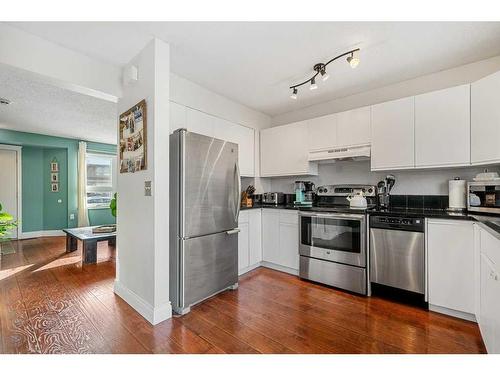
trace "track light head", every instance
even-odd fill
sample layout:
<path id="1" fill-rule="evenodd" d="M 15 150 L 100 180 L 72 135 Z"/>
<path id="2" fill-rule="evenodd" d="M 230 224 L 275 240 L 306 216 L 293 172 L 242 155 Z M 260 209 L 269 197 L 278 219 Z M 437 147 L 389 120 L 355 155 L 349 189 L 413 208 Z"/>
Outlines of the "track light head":
<path id="1" fill-rule="evenodd" d="M 310 90 L 314 90 L 318 88 L 318 87 L 315 81 L 315 78 L 313 77 L 310 82 L 311 82 Z"/>
<path id="2" fill-rule="evenodd" d="M 357 67 L 360 61 L 359 58 L 356 52 L 356 56 L 355 54 L 356 50 L 354 53 L 353 51 L 349 57 L 347 57 L 347 61 L 353 69 Z"/>
<path id="3" fill-rule="evenodd" d="M 297 88 L 293 88 L 293 91 L 291 95 L 290 94 L 290 98 L 296 100 L 297 98 L 298 89 Z"/>
<path id="4" fill-rule="evenodd" d="M 324 69 L 320 71 L 321 77 L 322 75 L 322 80 L 324 81 L 328 80 L 329 76 L 330 77 L 328 73 L 327 73 L 325 69 Z"/>

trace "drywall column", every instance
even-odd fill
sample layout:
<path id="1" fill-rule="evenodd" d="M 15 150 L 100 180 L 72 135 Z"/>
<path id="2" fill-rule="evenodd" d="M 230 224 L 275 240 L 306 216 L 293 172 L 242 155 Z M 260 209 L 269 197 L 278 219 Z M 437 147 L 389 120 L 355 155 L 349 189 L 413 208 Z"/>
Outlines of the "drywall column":
<path id="1" fill-rule="evenodd" d="M 129 63 L 138 68 L 138 81 L 124 86 L 123 96 L 118 103 L 118 112 L 121 114 L 145 98 L 147 107 L 147 170 L 131 173 L 119 173 L 117 181 L 117 272 L 114 291 L 149 321 L 154 325 L 171 317 L 171 306 L 169 300 L 169 233 L 169 113 L 169 45 L 155 38 Z M 145 196 L 144 190 L 145 181 L 152 181 L 152 196 Z"/>

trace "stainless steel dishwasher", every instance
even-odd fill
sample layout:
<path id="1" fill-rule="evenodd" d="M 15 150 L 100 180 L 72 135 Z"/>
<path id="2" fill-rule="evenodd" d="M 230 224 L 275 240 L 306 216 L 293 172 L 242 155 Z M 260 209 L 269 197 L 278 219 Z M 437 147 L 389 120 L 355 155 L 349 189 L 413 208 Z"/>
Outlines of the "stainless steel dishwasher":
<path id="1" fill-rule="evenodd" d="M 421 294 L 425 294 L 425 258 L 424 235 L 424 218 L 384 216 L 370 216 L 370 282 L 397 288 Z"/>

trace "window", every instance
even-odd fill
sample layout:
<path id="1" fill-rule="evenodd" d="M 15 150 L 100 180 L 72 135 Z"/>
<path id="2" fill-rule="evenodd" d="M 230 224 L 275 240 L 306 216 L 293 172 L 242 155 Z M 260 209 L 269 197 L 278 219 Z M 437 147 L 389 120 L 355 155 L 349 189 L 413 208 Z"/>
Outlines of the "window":
<path id="1" fill-rule="evenodd" d="M 87 167 L 87 182 L 86 186 L 87 192 L 87 204 L 88 208 L 100 208 L 109 207 L 110 202 L 116 189 L 116 178 L 115 174 L 116 168 L 116 157 L 113 155 L 87 153 L 86 161 Z"/>

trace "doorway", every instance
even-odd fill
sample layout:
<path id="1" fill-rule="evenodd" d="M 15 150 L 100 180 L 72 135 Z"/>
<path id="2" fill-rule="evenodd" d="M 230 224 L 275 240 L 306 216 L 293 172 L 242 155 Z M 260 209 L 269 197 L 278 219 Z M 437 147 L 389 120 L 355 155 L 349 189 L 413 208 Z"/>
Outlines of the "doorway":
<path id="1" fill-rule="evenodd" d="M 6 237 L 12 239 L 17 239 L 21 230 L 20 224 L 21 218 L 21 163 L 21 147 L 17 146 L 4 145 L 0 144 L 0 179 L 1 183 L 0 194 L 0 202 L 3 208 L 2 211 L 7 212 L 13 216 L 14 220 L 18 222 L 19 226 L 16 228 L 11 230 Z"/>

